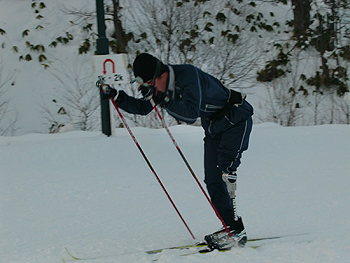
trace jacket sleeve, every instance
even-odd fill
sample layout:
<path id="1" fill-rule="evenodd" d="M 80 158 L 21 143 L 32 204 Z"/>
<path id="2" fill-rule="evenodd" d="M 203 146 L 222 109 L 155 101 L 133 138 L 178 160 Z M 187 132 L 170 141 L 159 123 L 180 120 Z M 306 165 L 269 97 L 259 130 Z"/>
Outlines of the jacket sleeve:
<path id="1" fill-rule="evenodd" d="M 165 107 L 168 113 L 172 116 L 178 120 L 183 121 L 189 124 L 194 123 L 197 119 L 199 115 L 201 102 L 201 88 L 197 69 L 192 66 L 188 66 L 182 70 L 184 72 L 180 72 L 181 78 L 176 79 L 176 85 L 181 88 L 178 92 L 178 90 L 173 91 L 176 93 Z"/>
<path id="2" fill-rule="evenodd" d="M 119 90 L 120 93 L 116 102 L 117 106 L 127 112 L 133 114 L 143 115 L 147 115 L 149 113 L 153 110 L 153 108 L 151 104 L 148 100 L 140 99 L 135 98 L 128 95 L 122 90 Z"/>

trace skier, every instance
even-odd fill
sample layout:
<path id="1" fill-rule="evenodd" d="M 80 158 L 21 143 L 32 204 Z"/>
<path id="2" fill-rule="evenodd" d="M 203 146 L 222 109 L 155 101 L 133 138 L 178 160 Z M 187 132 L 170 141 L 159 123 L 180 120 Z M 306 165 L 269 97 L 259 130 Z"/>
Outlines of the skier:
<path id="1" fill-rule="evenodd" d="M 205 132 L 204 145 L 204 157 L 205 183 L 212 202 L 227 227 L 204 237 L 210 248 L 224 249 L 235 245 L 244 246 L 247 240 L 246 232 L 241 217 L 237 214 L 235 198 L 237 171 L 243 151 L 247 150 L 252 124 L 253 107 L 245 100 L 245 95 L 227 88 L 217 79 L 192 65 L 165 65 L 157 58 L 147 53 L 141 53 L 136 58 L 133 64 L 133 72 L 143 98 L 139 99 L 129 96 L 122 90 L 117 90 L 108 86 L 104 86 L 103 92 L 105 99 L 113 99 L 118 107 L 129 113 L 143 115 L 150 113 L 153 109 L 150 98 L 154 100 L 155 104 L 161 106 L 174 118 L 185 123 L 192 124 L 200 117 L 202 126 Z M 231 234 L 227 232 L 228 228 Z"/>

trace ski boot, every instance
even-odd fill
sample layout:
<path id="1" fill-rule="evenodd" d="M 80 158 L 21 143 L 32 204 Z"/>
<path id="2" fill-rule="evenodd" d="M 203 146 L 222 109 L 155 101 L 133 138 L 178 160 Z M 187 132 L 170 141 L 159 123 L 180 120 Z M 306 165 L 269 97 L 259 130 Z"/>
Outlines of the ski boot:
<path id="1" fill-rule="evenodd" d="M 209 248 L 213 250 L 215 249 L 222 250 L 226 250 L 231 248 L 232 247 L 244 247 L 247 241 L 247 237 L 245 229 L 241 230 L 231 230 L 229 226 L 228 228 L 230 231 L 230 235 L 224 227 L 219 230 L 211 234 L 205 236 L 204 238 L 207 243 Z"/>

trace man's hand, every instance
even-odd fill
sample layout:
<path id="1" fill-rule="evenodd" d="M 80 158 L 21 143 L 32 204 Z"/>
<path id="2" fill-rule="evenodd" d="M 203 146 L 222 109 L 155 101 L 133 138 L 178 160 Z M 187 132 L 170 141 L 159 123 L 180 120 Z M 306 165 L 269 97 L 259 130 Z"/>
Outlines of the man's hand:
<path id="1" fill-rule="evenodd" d="M 154 86 L 141 84 L 138 89 L 141 93 L 144 99 L 147 100 L 151 99 L 156 92 L 156 88 Z"/>
<path id="2" fill-rule="evenodd" d="M 155 86 L 149 85 L 140 85 L 140 87 L 138 89 L 141 93 L 144 99 L 147 100 L 153 99 L 156 105 L 165 106 L 166 106 L 170 99 L 170 93 L 168 92 L 164 93 L 157 90 Z"/>
<path id="3" fill-rule="evenodd" d="M 229 100 L 229 104 L 232 104 L 238 107 L 238 106 L 242 105 L 247 95 L 243 93 L 239 92 L 236 91 L 231 89 L 230 97 Z"/>
<path id="4" fill-rule="evenodd" d="M 115 89 L 109 86 L 110 85 L 103 84 L 99 86 L 101 87 L 100 88 L 102 92 L 104 100 L 105 99 L 110 99 L 117 100 L 117 99 L 119 92 Z"/>

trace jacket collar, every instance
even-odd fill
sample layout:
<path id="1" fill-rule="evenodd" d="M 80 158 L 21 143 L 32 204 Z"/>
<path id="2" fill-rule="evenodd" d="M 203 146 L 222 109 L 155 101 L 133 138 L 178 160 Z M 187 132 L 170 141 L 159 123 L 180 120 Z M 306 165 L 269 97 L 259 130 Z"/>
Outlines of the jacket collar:
<path id="1" fill-rule="evenodd" d="M 168 90 L 172 92 L 175 90 L 175 75 L 174 71 L 172 67 L 168 65 L 169 70 L 168 85 Z"/>

